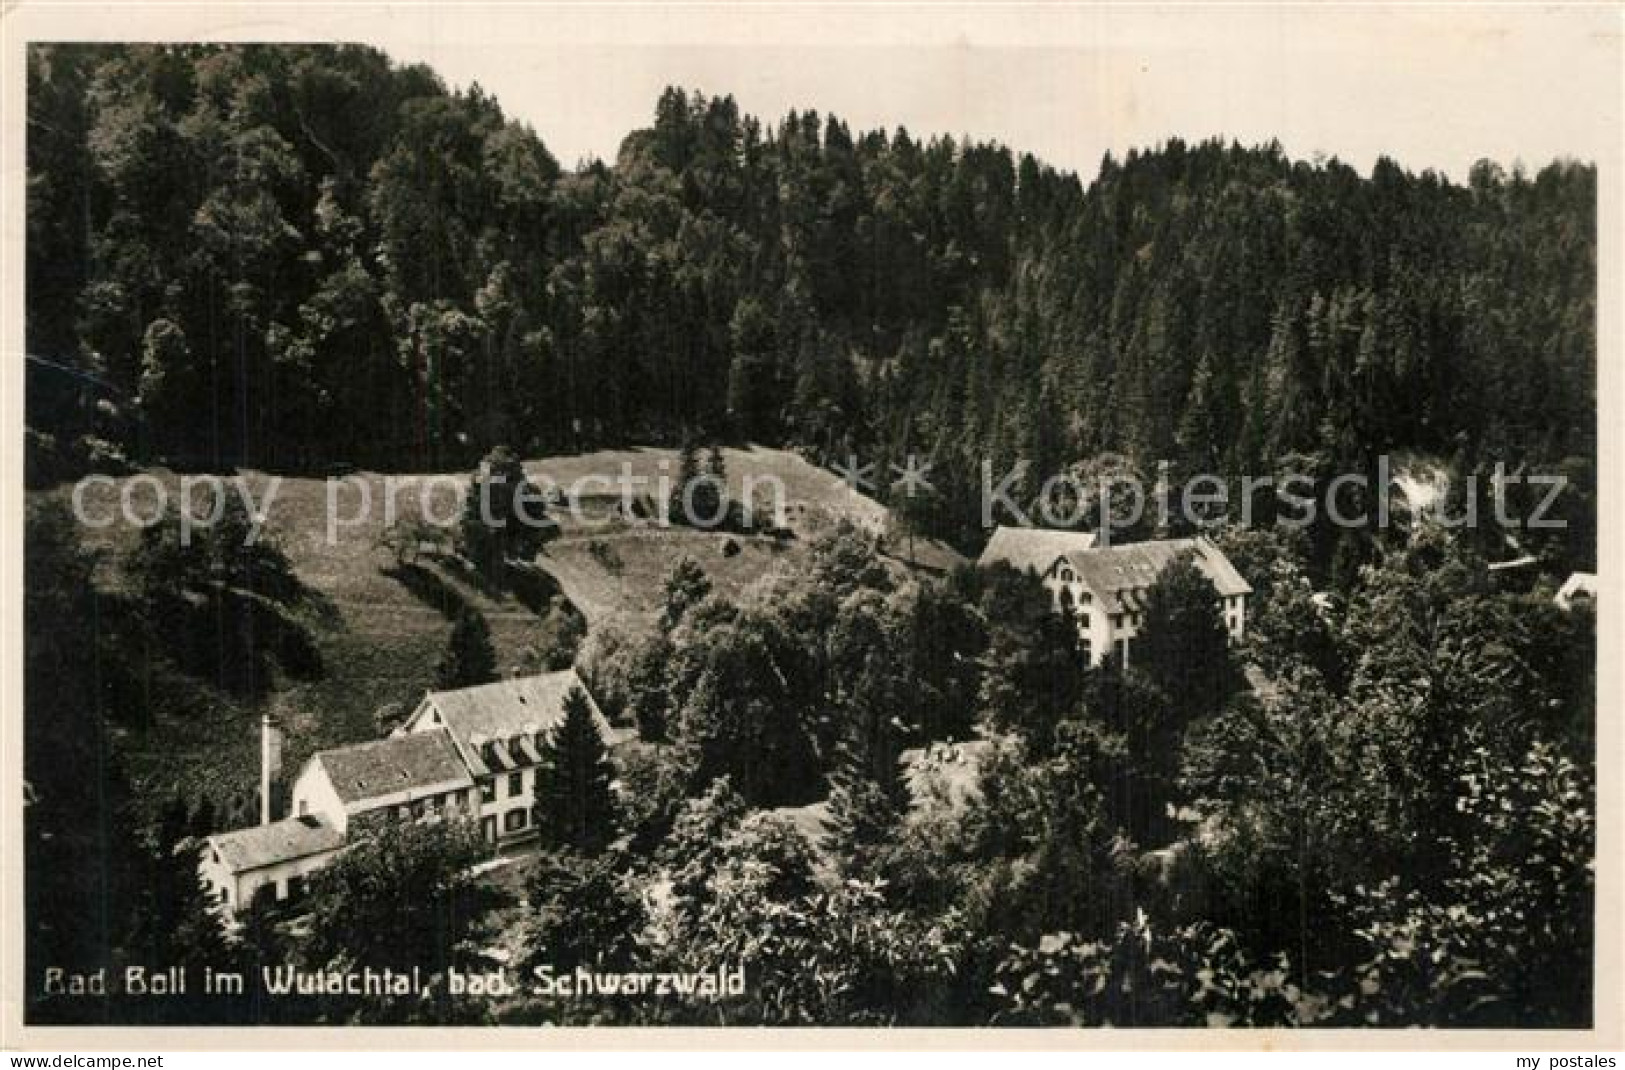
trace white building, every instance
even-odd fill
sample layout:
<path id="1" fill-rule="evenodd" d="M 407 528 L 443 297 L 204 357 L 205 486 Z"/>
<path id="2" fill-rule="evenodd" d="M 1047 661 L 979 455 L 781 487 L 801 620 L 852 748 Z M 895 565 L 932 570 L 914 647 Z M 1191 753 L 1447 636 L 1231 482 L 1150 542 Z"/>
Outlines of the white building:
<path id="1" fill-rule="evenodd" d="M 245 828 L 207 837 L 201 852 L 200 873 L 206 886 L 219 904 L 231 912 L 247 906 L 262 890 L 279 901 L 301 893 L 306 876 L 325 865 L 344 845 L 344 835 L 325 819 L 314 815 Z"/>
<path id="2" fill-rule="evenodd" d="M 564 696 L 579 687 L 607 744 L 619 741 L 573 669 L 458 690 L 428 693 L 405 723 L 388 738 L 317 752 L 306 763 L 291 787 L 291 817 L 208 837 L 201 851 L 200 873 L 217 901 L 229 910 L 242 909 L 259 893 L 281 900 L 299 896 L 308 875 L 329 862 L 355 833 L 371 822 L 417 820 L 455 814 L 473 815 L 488 842 L 503 846 L 535 836 L 534 796 L 542 743 L 564 717 Z"/>
<path id="3" fill-rule="evenodd" d="M 394 735 L 399 737 L 442 732 L 448 735 L 477 792 L 482 834 L 489 843 L 508 843 L 534 835 L 534 793 L 542 741 L 564 718 L 564 698 L 573 687 L 581 689 L 607 746 L 618 739 L 573 669 L 517 678 L 460 690 L 428 693 Z"/>
<path id="4" fill-rule="evenodd" d="M 291 803 L 295 818 L 319 814 L 343 835 L 348 835 L 352 823 L 371 817 L 402 821 L 448 810 L 472 812 L 477 806 L 471 778 L 447 732 L 442 731 L 405 738 L 389 738 L 318 752 L 308 760 L 292 787 Z"/>
<path id="5" fill-rule="evenodd" d="M 1247 601 L 1253 590 L 1218 547 L 1206 538 L 1159 540 L 1098 548 L 1094 534 L 1000 527 L 995 532 L 978 563 L 986 567 L 1000 561 L 1037 574 L 1054 599 L 1056 610 L 1072 614 L 1078 623 L 1085 659 L 1094 666 L 1114 652 L 1125 665 L 1130 660 L 1132 641 L 1142 627 L 1146 592 L 1166 567 L 1182 555 L 1189 554 L 1197 568 L 1213 583 L 1218 595 L 1220 613 L 1232 641 L 1240 640 L 1245 633 Z"/>

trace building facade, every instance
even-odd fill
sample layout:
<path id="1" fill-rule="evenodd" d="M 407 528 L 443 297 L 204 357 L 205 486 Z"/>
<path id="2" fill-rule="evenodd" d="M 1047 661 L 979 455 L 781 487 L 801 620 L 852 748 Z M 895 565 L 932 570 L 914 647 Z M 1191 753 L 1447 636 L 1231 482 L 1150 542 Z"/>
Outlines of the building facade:
<path id="1" fill-rule="evenodd" d="M 481 833 L 488 842 L 504 845 L 529 839 L 535 834 L 534 796 L 543 742 L 564 717 L 564 697 L 576 687 L 583 693 L 607 746 L 617 741 L 616 735 L 573 669 L 557 672 L 507 679 L 484 685 L 451 691 L 429 692 L 393 736 L 397 738 L 446 733 L 471 779 L 477 799 Z"/>
<path id="2" fill-rule="evenodd" d="M 1043 531 L 1039 529 L 998 528 L 978 563 L 984 566 L 1002 562 L 1037 575 L 1051 595 L 1056 610 L 1071 615 L 1077 623 L 1084 656 L 1090 665 L 1097 665 L 1113 654 L 1123 665 L 1132 661 L 1132 642 L 1143 626 L 1146 593 L 1164 569 L 1185 554 L 1212 583 L 1218 595 L 1218 609 L 1233 643 L 1245 635 L 1250 587 L 1219 548 L 1207 537 L 1151 541 L 1106 547 L 1097 546 L 1093 533 Z"/>
<path id="3" fill-rule="evenodd" d="M 280 901 L 301 895 L 306 878 L 331 860 L 342 847 L 346 839 L 331 823 L 320 817 L 310 816 L 258 825 L 208 837 L 202 847 L 199 868 L 204 885 L 219 906 L 232 913 L 249 905 L 257 896 L 264 895 Z"/>
<path id="4" fill-rule="evenodd" d="M 341 835 L 347 835 L 353 823 L 371 820 L 404 820 L 448 812 L 471 812 L 478 807 L 472 792 L 473 782 L 446 731 L 409 737 L 394 737 L 319 752 L 310 758 L 294 782 L 290 798 L 294 818 L 319 815 L 333 824 Z"/>
<path id="5" fill-rule="evenodd" d="M 477 821 L 485 839 L 496 848 L 519 843 L 536 836 L 534 799 L 543 743 L 564 717 L 564 698 L 572 689 L 580 688 L 608 745 L 618 739 L 573 669 L 451 691 L 429 692 L 405 723 L 387 738 L 317 752 L 307 761 L 291 787 L 291 814 L 282 820 L 209 836 L 201 848 L 200 873 L 216 902 L 229 911 L 241 910 L 259 894 L 280 901 L 298 897 L 308 876 L 334 858 L 354 834 L 377 822 L 424 820 L 464 814 Z"/>

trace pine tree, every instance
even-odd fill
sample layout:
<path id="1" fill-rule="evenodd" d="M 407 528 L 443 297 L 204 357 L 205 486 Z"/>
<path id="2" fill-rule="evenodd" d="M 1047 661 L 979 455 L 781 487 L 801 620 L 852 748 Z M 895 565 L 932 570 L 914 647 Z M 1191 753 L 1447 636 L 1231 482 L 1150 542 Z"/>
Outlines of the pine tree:
<path id="1" fill-rule="evenodd" d="M 908 790 L 900 768 L 902 726 L 893 711 L 874 701 L 861 701 L 854 710 L 838 752 L 825 827 L 826 846 L 839 859 L 845 873 L 853 877 L 872 877 L 879 866 L 881 851 L 894 834 L 908 806 Z"/>
<path id="2" fill-rule="evenodd" d="M 497 679 L 496 657 L 490 636 L 489 627 L 483 615 L 470 606 L 460 613 L 449 636 L 447 648 L 436 667 L 436 685 L 443 689 L 453 689 L 489 683 Z"/>
<path id="3" fill-rule="evenodd" d="M 712 585 L 702 568 L 692 558 L 685 555 L 678 560 L 667 573 L 663 585 L 663 605 L 660 620 L 661 629 L 668 632 L 676 626 L 690 609 L 701 602 L 711 593 Z"/>
<path id="4" fill-rule="evenodd" d="M 721 445 L 712 445 L 707 452 L 704 472 L 695 494 L 695 516 L 702 525 L 708 527 L 726 526 L 731 518 L 732 508 L 729 498 L 725 455 Z"/>
<path id="5" fill-rule="evenodd" d="M 690 514 L 686 503 L 690 500 L 688 488 L 699 479 L 702 473 L 699 449 L 692 437 L 685 435 L 679 449 L 679 468 L 677 478 L 673 485 L 668 503 L 668 519 L 675 524 L 685 524 L 689 522 Z"/>
<path id="6" fill-rule="evenodd" d="M 460 528 L 460 549 L 493 583 L 503 579 L 505 562 L 510 558 L 525 559 L 536 554 L 555 529 L 546 514 L 539 489 L 530 481 L 518 456 L 506 446 L 498 446 L 487 455 L 472 478 L 466 496 Z"/>
<path id="7" fill-rule="evenodd" d="M 189 884 L 195 883 L 197 874 L 197 860 L 195 852 L 185 848 L 195 842 L 187 835 L 188 813 L 185 801 L 176 795 L 162 811 L 153 852 L 150 886 L 145 890 L 150 899 L 150 924 L 155 938 L 161 941 L 169 939 L 181 922 L 186 899 L 190 896 Z"/>
<path id="8" fill-rule="evenodd" d="M 217 828 L 217 821 L 215 808 L 212 798 L 205 796 L 200 802 L 192 814 L 189 825 L 189 832 L 192 837 L 203 838 L 215 832 Z"/>
<path id="9" fill-rule="evenodd" d="M 1187 555 L 1166 567 L 1145 593 L 1144 625 L 1132 645 L 1131 662 L 1170 697 L 1177 717 L 1186 722 L 1217 712 L 1240 684 L 1239 671 L 1229 648 L 1228 635 L 1218 607 L 1219 594 L 1211 582 Z"/>
<path id="10" fill-rule="evenodd" d="M 844 767 L 835 774 L 835 786 L 830 795 L 824 828 L 826 848 L 838 859 L 845 875 L 859 879 L 874 876 L 880 867 L 884 848 L 896 831 L 906 810 L 906 795 L 901 790 L 901 778 L 897 778 L 897 790 L 853 769 Z"/>
<path id="11" fill-rule="evenodd" d="M 171 937 L 171 948 L 174 963 L 185 967 L 194 974 L 200 974 L 206 968 L 214 968 L 227 959 L 228 946 L 218 908 L 211 897 L 196 864 L 197 854 L 189 844 L 180 848 L 184 861 L 183 878 L 179 883 L 176 903 L 176 925 Z"/>
<path id="12" fill-rule="evenodd" d="M 725 486 L 727 477 L 725 453 L 720 445 L 712 445 L 707 452 L 705 464 L 705 473 L 718 481 L 720 486 Z"/>
<path id="13" fill-rule="evenodd" d="M 575 686 L 564 697 L 564 717 L 543 745 L 536 786 L 537 821 L 544 843 L 553 848 L 574 850 L 587 855 L 597 854 L 613 839 L 618 812 L 610 787 L 612 773 L 604 743 L 585 692 Z"/>

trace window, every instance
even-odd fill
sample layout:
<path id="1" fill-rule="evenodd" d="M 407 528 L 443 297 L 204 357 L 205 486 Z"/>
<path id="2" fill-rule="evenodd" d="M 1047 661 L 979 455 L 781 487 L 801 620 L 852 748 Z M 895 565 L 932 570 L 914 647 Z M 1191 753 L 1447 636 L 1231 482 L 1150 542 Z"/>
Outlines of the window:
<path id="1" fill-rule="evenodd" d="M 480 784 L 480 793 L 481 801 L 485 803 L 495 802 L 495 786 L 494 781 L 486 781 Z"/>
<path id="2" fill-rule="evenodd" d="M 508 781 L 508 794 L 510 797 L 520 795 L 523 790 L 523 771 L 517 771 L 509 774 Z"/>
<path id="3" fill-rule="evenodd" d="M 1112 624 L 1114 628 L 1122 628 L 1124 621 L 1124 614 L 1120 613 L 1112 614 Z"/>
<path id="4" fill-rule="evenodd" d="M 508 811 L 504 818 L 504 828 L 506 832 L 514 832 L 524 829 L 527 824 L 527 811 L 521 808 Z"/>
<path id="5" fill-rule="evenodd" d="M 1090 639 L 1084 638 L 1082 642 L 1082 653 L 1084 662 L 1087 664 L 1093 662 L 1092 644 Z"/>
<path id="6" fill-rule="evenodd" d="M 1067 566 L 1060 569 L 1059 575 L 1061 580 L 1068 583 L 1072 582 L 1074 578 L 1073 572 Z"/>

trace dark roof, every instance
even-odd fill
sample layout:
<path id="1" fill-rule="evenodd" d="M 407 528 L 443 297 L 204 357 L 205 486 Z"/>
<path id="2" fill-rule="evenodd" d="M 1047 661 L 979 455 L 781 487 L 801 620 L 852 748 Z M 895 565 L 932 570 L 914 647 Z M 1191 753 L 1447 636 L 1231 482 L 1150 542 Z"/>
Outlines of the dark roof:
<path id="1" fill-rule="evenodd" d="M 1068 562 L 1078 571 L 1081 582 L 1092 592 L 1106 613 L 1143 609 L 1145 589 L 1181 554 L 1191 553 L 1196 566 L 1213 584 L 1221 597 L 1250 594 L 1252 589 L 1218 547 L 1206 538 L 1151 541 L 1096 549 L 1066 555 Z"/>
<path id="2" fill-rule="evenodd" d="M 320 815 L 308 815 L 288 818 L 271 824 L 249 827 L 209 836 L 206 840 L 220 855 L 227 869 L 233 873 L 263 868 L 315 854 L 336 850 L 344 844 L 344 837 Z"/>
<path id="3" fill-rule="evenodd" d="M 1057 559 L 1072 553 L 1091 550 L 1097 541 L 1095 533 L 1087 532 L 1000 526 L 994 532 L 978 560 L 978 566 L 987 567 L 999 562 L 1004 562 L 1021 571 L 1031 568 L 1042 576 Z"/>
<path id="4" fill-rule="evenodd" d="M 603 715 L 573 669 L 501 680 L 494 683 L 451 691 L 429 692 L 423 701 L 439 711 L 441 722 L 454 736 L 474 777 L 534 764 L 537 760 L 534 744 L 534 734 L 551 730 L 564 719 L 564 698 L 572 687 L 580 687 L 606 744 L 615 737 Z M 492 762 L 488 763 L 482 753 L 483 744 L 494 741 Z M 519 735 L 532 737 L 530 741 L 520 743 L 516 754 L 508 742 Z"/>
<path id="5" fill-rule="evenodd" d="M 454 789 L 472 786 L 472 780 L 448 733 L 444 729 L 398 736 L 320 752 L 312 759 L 321 763 L 336 793 L 346 803 L 447 786 Z"/>

